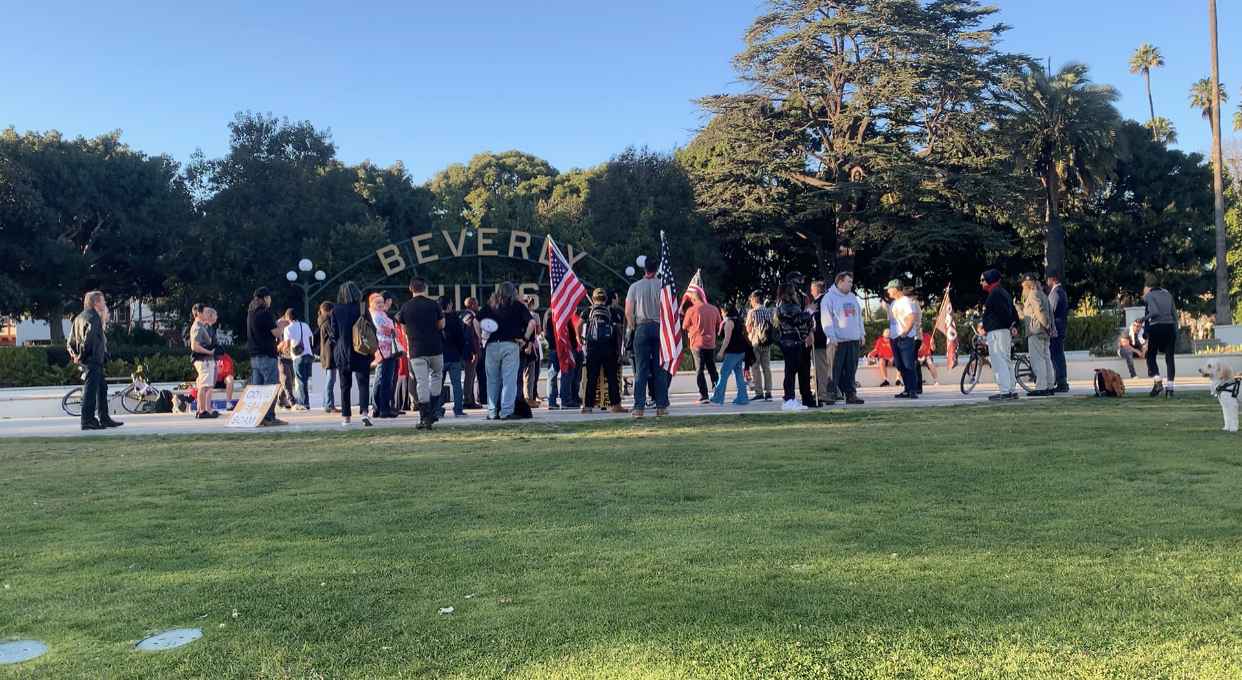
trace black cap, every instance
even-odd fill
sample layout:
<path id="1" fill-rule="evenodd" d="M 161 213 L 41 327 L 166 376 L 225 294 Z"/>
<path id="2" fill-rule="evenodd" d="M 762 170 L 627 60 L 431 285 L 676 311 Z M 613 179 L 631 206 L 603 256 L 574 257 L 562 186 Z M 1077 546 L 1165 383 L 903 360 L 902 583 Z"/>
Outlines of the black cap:
<path id="1" fill-rule="evenodd" d="M 255 290 L 253 296 L 255 299 L 259 299 L 272 296 L 270 290 L 265 287 L 260 287 Z"/>
<path id="2" fill-rule="evenodd" d="M 800 283 L 806 280 L 802 272 L 796 271 L 788 273 L 787 280 L 788 283 Z"/>
<path id="3" fill-rule="evenodd" d="M 1039 283 L 1041 280 L 1036 273 L 1032 272 L 1028 272 L 1022 275 L 1022 281 L 1028 281 L 1032 282 Z"/>

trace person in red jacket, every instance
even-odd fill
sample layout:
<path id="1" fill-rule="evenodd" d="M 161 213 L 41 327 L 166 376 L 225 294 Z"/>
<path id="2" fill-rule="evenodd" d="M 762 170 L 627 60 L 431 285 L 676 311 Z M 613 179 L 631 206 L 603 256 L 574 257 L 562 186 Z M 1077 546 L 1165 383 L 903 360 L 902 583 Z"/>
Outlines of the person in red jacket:
<path id="1" fill-rule="evenodd" d="M 893 358 L 890 341 L 887 334 L 881 334 L 877 339 L 871 352 L 866 355 L 867 365 L 874 365 L 879 362 L 883 381 L 879 387 L 887 387 L 890 385 L 889 376 L 889 370 L 893 363 Z"/>
<path id="2" fill-rule="evenodd" d="M 920 371 L 923 366 L 927 368 L 933 377 L 933 385 L 939 385 L 937 368 L 932 357 L 933 339 L 931 334 L 923 331 L 919 350 L 917 356 L 917 366 Z"/>

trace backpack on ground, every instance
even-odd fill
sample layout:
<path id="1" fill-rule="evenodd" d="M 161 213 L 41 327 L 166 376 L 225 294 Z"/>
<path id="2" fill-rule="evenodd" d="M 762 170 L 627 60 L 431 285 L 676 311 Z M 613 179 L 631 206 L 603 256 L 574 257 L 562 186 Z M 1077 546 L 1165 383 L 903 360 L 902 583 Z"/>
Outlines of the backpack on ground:
<path id="1" fill-rule="evenodd" d="M 355 353 L 368 356 L 374 355 L 378 350 L 378 341 L 376 329 L 367 312 L 364 304 L 360 303 L 360 316 L 353 326 L 353 349 Z"/>
<path id="2" fill-rule="evenodd" d="M 586 326 L 586 342 L 590 345 L 601 346 L 613 343 L 615 339 L 615 328 L 610 310 L 603 306 L 593 306 L 590 312 Z"/>
<path id="3" fill-rule="evenodd" d="M 173 413 L 174 395 L 170 390 L 164 389 L 159 391 L 155 406 L 152 413 Z"/>
<path id="4" fill-rule="evenodd" d="M 1095 396 L 1120 397 L 1124 395 L 1125 391 L 1125 385 L 1123 379 L 1117 372 L 1110 369 L 1096 369 L 1094 378 Z"/>

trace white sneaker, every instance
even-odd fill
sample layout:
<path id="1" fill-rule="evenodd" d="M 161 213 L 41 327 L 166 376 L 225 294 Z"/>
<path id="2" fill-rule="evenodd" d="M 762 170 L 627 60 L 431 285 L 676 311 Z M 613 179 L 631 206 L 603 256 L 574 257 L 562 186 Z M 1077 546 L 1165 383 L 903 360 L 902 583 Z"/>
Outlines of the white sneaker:
<path id="1" fill-rule="evenodd" d="M 350 418 L 343 418 L 341 423 L 343 427 L 349 426 L 351 421 L 350 422 Z"/>
<path id="2" fill-rule="evenodd" d="M 373 425 L 371 420 L 369 416 L 364 415 L 363 417 L 362 415 L 362 421 L 365 427 L 370 427 Z"/>
<path id="3" fill-rule="evenodd" d="M 807 406 L 797 402 L 794 402 L 796 408 L 795 410 L 801 411 L 805 410 L 809 410 L 810 407 Z"/>
<path id="4" fill-rule="evenodd" d="M 787 400 L 783 402 L 781 409 L 783 411 L 794 411 L 801 410 L 806 407 L 803 407 L 794 400 Z"/>
<path id="5" fill-rule="evenodd" d="M 933 381 L 933 385 L 938 386 L 941 384 L 939 383 L 938 379 Z"/>

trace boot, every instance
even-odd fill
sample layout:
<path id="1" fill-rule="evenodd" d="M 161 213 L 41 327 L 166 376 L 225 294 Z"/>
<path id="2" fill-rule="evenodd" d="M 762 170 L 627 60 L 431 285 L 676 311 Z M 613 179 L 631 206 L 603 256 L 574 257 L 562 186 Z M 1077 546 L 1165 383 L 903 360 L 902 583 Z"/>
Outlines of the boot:
<path id="1" fill-rule="evenodd" d="M 430 403 L 419 403 L 418 409 L 420 418 L 418 423 L 416 425 L 416 429 L 430 429 L 431 425 Z"/>
<path id="2" fill-rule="evenodd" d="M 429 397 L 430 401 L 429 409 L 431 416 L 431 424 L 439 421 L 440 417 L 440 413 L 443 397 L 443 392 L 439 395 L 434 395 Z"/>

